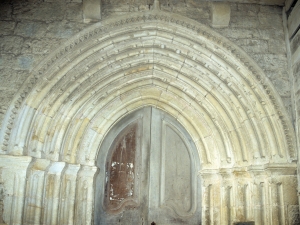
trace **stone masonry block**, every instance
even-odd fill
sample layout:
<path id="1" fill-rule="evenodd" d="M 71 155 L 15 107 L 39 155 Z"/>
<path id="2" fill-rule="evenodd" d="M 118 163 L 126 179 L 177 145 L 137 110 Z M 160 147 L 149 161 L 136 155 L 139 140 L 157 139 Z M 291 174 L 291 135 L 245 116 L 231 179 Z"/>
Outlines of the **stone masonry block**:
<path id="1" fill-rule="evenodd" d="M 24 4 L 17 6 L 14 7 L 14 18 L 18 20 L 25 20 L 46 21 L 53 21 L 57 20 L 59 21 L 63 20 L 65 16 L 66 4 L 61 1 L 59 2 L 41 2 L 33 4 L 34 3 L 28 4 Z"/>
<path id="2" fill-rule="evenodd" d="M 82 5 L 82 3 L 68 3 L 67 6 L 66 14 L 65 16 L 67 21 L 73 21 L 82 22 L 83 18 Z"/>
<path id="3" fill-rule="evenodd" d="M 270 14 L 264 13 L 258 13 L 258 15 L 259 25 L 263 28 L 269 28 L 278 29 L 282 30 L 283 26 L 282 17 L 280 14 L 273 14 L 271 17 Z"/>
<path id="4" fill-rule="evenodd" d="M 31 70 L 33 65 L 34 59 L 35 58 L 31 55 L 22 55 L 18 57 L 18 68 L 22 70 Z"/>
<path id="5" fill-rule="evenodd" d="M 230 27 L 243 28 L 253 29 L 254 28 L 258 28 L 260 24 L 256 17 L 252 16 L 244 16 L 244 18 L 242 19 L 239 17 L 233 17 L 233 15 L 230 19 Z"/>
<path id="6" fill-rule="evenodd" d="M 269 41 L 268 39 L 269 52 L 273 54 L 286 54 L 286 46 L 283 40 L 278 40 L 270 39 Z"/>
<path id="7" fill-rule="evenodd" d="M 15 29 L 15 34 L 18 35 L 25 37 L 44 37 L 47 30 L 47 24 L 41 22 L 27 21 L 25 22 L 21 22 L 17 23 L 17 25 Z"/>
<path id="8" fill-rule="evenodd" d="M 0 51 L 3 53 L 8 53 L 19 54 L 21 49 L 20 47 L 22 46 L 23 42 L 23 38 L 18 36 L 4 36 L 0 37 Z"/>
<path id="9" fill-rule="evenodd" d="M 3 68 L 5 69 L 0 69 L 1 79 L 0 88 L 5 89 L 9 89 L 7 88 L 14 90 L 18 90 L 25 81 L 28 75 L 28 71 L 24 70 L 15 70 L 8 68 Z"/>
<path id="10" fill-rule="evenodd" d="M 282 7 L 278 6 L 271 6 L 261 5 L 258 7 L 260 7 L 259 11 L 263 13 L 268 13 L 277 14 L 281 15 L 282 13 Z"/>
<path id="11" fill-rule="evenodd" d="M 15 26 L 15 22 L 13 21 L 0 21 L 0 27 L 1 27 L 0 31 L 0 35 L 7 35 L 12 34 Z"/>
<path id="12" fill-rule="evenodd" d="M 23 45 L 22 46 L 21 54 L 46 54 L 50 52 L 58 46 L 65 40 L 63 39 L 53 38 L 49 38 L 33 39 L 29 38 L 25 40 Z"/>
<path id="13" fill-rule="evenodd" d="M 15 90 L 6 88 L 0 88 L 0 103 L 1 109 L 4 108 L 8 108 L 9 105 L 12 99 L 13 95 L 15 92 Z"/>
<path id="14" fill-rule="evenodd" d="M 207 23 L 209 22 L 210 14 L 209 9 L 207 8 L 194 8 L 190 7 L 189 9 L 188 7 L 184 16 L 189 17 L 198 21 L 201 21 L 201 23 Z"/>
<path id="15" fill-rule="evenodd" d="M 72 25 L 68 25 L 70 24 L 55 22 L 57 23 L 51 23 L 49 26 L 48 31 L 46 35 L 46 37 L 53 38 L 69 38 L 73 36 L 77 32 L 76 27 L 72 27 Z"/>
<path id="16" fill-rule="evenodd" d="M 7 3 L 2 3 L 1 1 L 0 6 L 0 20 L 10 20 L 11 18 L 12 11 L 12 7 L 11 5 Z"/>
<path id="17" fill-rule="evenodd" d="M 256 39 L 252 38 L 253 39 L 248 38 L 246 39 L 238 39 L 233 42 L 235 43 L 243 48 L 246 52 L 250 53 L 251 52 L 258 53 L 263 52 L 267 52 L 268 50 L 268 42 L 265 40 Z"/>
<path id="18" fill-rule="evenodd" d="M 14 54 L 7 54 L 1 53 L 0 56 L 0 69 L 10 68 L 14 68 L 15 66 L 16 59 L 14 58 L 16 58 Z M 2 72 L 1 75 L 2 77 Z"/>
<path id="19" fill-rule="evenodd" d="M 255 38 L 260 38 L 261 34 L 260 36 L 259 31 L 256 30 L 258 29 L 248 29 L 232 28 L 228 27 L 230 28 L 225 28 L 219 29 L 219 32 L 226 37 L 230 39 L 234 39 Z"/>
<path id="20" fill-rule="evenodd" d="M 285 57 L 285 55 L 266 54 L 265 54 L 254 54 L 256 55 L 252 55 L 253 59 L 257 62 L 262 69 L 267 70 L 274 70 L 272 71 L 278 70 L 278 68 L 282 69 L 287 70 L 287 61 Z"/>
<path id="21" fill-rule="evenodd" d="M 271 78 L 271 82 L 273 83 L 275 87 L 278 91 L 278 92 L 281 97 L 286 96 L 284 97 L 289 97 L 291 93 L 290 92 L 291 89 L 289 80 L 287 79 L 282 78 L 278 77 L 274 77 L 276 78 Z"/>
<path id="22" fill-rule="evenodd" d="M 248 12 L 252 12 L 256 14 L 260 11 L 259 5 L 257 4 L 238 4 L 237 7 L 238 7 L 238 11 L 245 12 L 243 13 Z"/>
<path id="23" fill-rule="evenodd" d="M 286 109 L 286 113 L 287 112 L 290 119 L 292 120 L 293 116 L 293 108 L 292 104 L 291 99 L 290 97 L 281 97 L 283 104 Z"/>
<path id="24" fill-rule="evenodd" d="M 83 3 L 83 14 L 84 22 L 89 23 L 87 22 L 98 21 L 101 19 L 101 1 L 99 0 L 84 0 Z"/>
<path id="25" fill-rule="evenodd" d="M 226 3 L 225 3 L 216 2 L 212 3 L 212 27 L 217 28 L 227 27 L 229 25 L 231 9 L 230 10 L 230 5 Z"/>

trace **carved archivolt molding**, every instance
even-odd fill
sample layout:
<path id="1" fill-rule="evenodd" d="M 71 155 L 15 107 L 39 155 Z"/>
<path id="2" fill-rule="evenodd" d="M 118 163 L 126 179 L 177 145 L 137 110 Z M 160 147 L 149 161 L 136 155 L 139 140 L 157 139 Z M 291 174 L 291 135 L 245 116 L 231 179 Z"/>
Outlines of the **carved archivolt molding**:
<path id="1" fill-rule="evenodd" d="M 203 169 L 231 168 L 272 163 L 288 163 L 296 159 L 294 133 L 280 98 L 263 72 L 250 57 L 230 41 L 195 21 L 174 14 L 151 11 L 146 13 L 138 13 L 103 21 L 92 26 L 75 36 L 38 65 L 15 98 L 7 114 L 0 136 L 2 143 L 1 154 L 24 155 L 86 165 L 94 165 L 98 149 L 110 128 L 120 119 L 129 113 L 141 107 L 148 105 L 162 109 L 177 119 L 189 132 L 198 149 Z"/>

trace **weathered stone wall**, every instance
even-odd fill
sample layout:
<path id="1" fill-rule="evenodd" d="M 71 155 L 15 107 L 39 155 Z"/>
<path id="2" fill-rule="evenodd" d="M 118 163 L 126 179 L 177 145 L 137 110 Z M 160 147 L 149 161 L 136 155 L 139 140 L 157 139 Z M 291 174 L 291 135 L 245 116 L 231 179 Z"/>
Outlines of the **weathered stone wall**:
<path id="1" fill-rule="evenodd" d="M 82 2 L 68 2 L 60 1 L 50 2 L 32 1 L 28 2 L 20 1 L 1 1 L 0 6 L 0 81 L 0 121 L 2 121 L 5 112 L 14 94 L 20 87 L 29 74 L 33 67 L 49 53 L 59 46 L 64 41 L 77 33 L 89 25 L 83 23 L 82 16 Z"/>
<path id="2" fill-rule="evenodd" d="M 259 65 L 264 71 L 272 82 L 281 96 L 283 101 L 286 106 L 291 118 L 293 113 L 292 108 L 289 78 L 287 65 L 286 48 L 284 41 L 284 33 L 282 17 L 282 7 L 276 6 L 269 6 L 254 4 L 239 4 L 233 3 L 229 6 L 231 7 L 230 25 L 226 28 L 214 29 L 219 33 L 228 38 L 247 52 Z M 211 26 L 211 2 L 187 0 L 189 1 L 177 1 L 161 0 L 161 10 L 176 13 L 190 18 L 207 25 Z M 153 6 L 153 2 L 148 0 L 140 1 L 127 1 L 124 5 L 124 1 L 113 0 L 109 1 L 102 1 L 102 18 L 104 19 L 113 16 L 117 16 L 136 11 L 150 10 Z"/>
<path id="3" fill-rule="evenodd" d="M 15 93 L 20 87 L 29 74 L 33 67 L 49 53 L 66 40 L 90 24 L 83 23 L 82 0 L 70 1 L 31 1 L 27 2 L 19 1 L 8 1 L 0 2 L 0 75 L 1 79 L 0 88 L 0 125 L 7 108 Z M 263 69 L 278 91 L 292 118 L 289 77 L 287 71 L 286 47 L 284 40 L 284 32 L 282 20 L 282 8 L 278 6 L 268 6 L 249 4 L 241 4 L 231 3 L 231 15 L 229 27 L 216 29 L 215 30 L 231 40 L 246 51 Z M 211 3 L 199 1 L 169 1 L 165 0 L 161 2 L 161 10 L 177 13 L 195 20 L 209 26 L 211 25 Z M 104 0 L 102 3 L 102 19 L 113 17 L 135 11 L 145 11 L 150 10 L 153 6 L 153 1 L 145 0 L 129 1 L 111 0 Z"/>
<path id="4" fill-rule="evenodd" d="M 292 118 L 292 110 L 290 96 L 291 96 L 289 80 L 287 69 L 286 47 L 285 43 L 282 16 L 282 7 L 276 6 L 267 6 L 255 4 L 240 4 L 230 3 L 231 10 L 230 23 L 227 28 L 220 28 L 215 30 L 232 41 L 246 51 L 259 65 L 263 69 L 278 91 Z M 209 2 L 190 0 L 185 1 L 181 0 L 173 1 L 165 0 L 161 0 L 161 10 L 176 13 L 190 18 L 207 25 L 211 27 L 211 3 Z M 152 8 L 153 2 L 148 0 L 132 1 L 127 1 L 124 5 L 124 1 L 116 0 L 108 0 L 103 2 L 102 7 L 102 18 L 104 19 L 108 17 L 122 15 L 130 12 L 148 10 Z"/>
<path id="5" fill-rule="evenodd" d="M 286 41 L 289 46 L 288 53 L 288 61 L 290 77 L 292 88 L 291 86 L 292 93 L 291 91 L 293 106 L 293 122 L 295 129 L 296 133 L 296 137 L 298 145 L 298 158 L 299 160 L 300 146 L 300 1 L 292 0 L 287 0 L 285 5 L 284 12 L 284 17 L 286 25 Z M 298 193 L 299 191 L 299 185 L 300 187 L 299 178 L 299 172 L 298 174 Z M 298 162 L 298 172 L 300 167 Z"/>
<path id="6" fill-rule="evenodd" d="M 59 1 L 50 2 L 32 1 L 23 3 L 15 1 L 5 1 L 0 4 L 0 52 L 0 125 L 9 104 L 14 95 L 30 74 L 31 70 L 47 55 L 66 40 L 90 25 L 83 23 L 82 6 L 82 1 L 63 2 Z M 215 30 L 229 39 L 242 48 L 260 65 L 274 85 L 289 111 L 290 118 L 294 118 L 291 103 L 290 83 L 289 81 L 282 15 L 282 8 L 277 7 L 231 3 L 231 18 L 229 27 L 216 29 Z M 161 1 L 161 9 L 186 16 L 211 27 L 211 6 L 209 2 L 177 1 L 167 2 Z M 114 17 L 134 11 L 146 11 L 152 9 L 152 2 L 147 1 L 109 2 L 105 0 L 102 4 L 102 19 Z M 0 223 L 2 222 L 1 209 L 3 196 L 10 196 L 16 193 L 10 193 L 0 185 L 0 203 Z M 264 176 L 255 186 L 258 194 L 267 188 L 264 184 Z M 282 181 L 274 180 L 274 190 L 280 189 Z M 26 204 L 30 204 L 31 194 L 27 196 Z M 300 87 L 294 83 L 295 95 L 297 96 L 296 87 Z M 54 176 L 61 177 L 60 171 Z M 295 191 L 293 190 L 293 199 L 295 200 Z M 85 174 L 84 167 L 81 173 Z M 6 181 L 2 178 L 3 182 L 7 185 Z M 273 203 L 278 205 L 281 201 Z M 282 195 L 279 190 L 277 195 Z M 53 168 L 57 165 L 53 162 Z M 7 174 L 5 168 L 3 174 Z M 34 165 L 31 169 L 35 171 Z M 207 187 L 211 187 L 209 182 Z M 208 198 L 207 202 L 212 202 Z M 78 186 L 82 185 L 80 181 Z M 24 202 L 17 199 L 16 201 Z"/>

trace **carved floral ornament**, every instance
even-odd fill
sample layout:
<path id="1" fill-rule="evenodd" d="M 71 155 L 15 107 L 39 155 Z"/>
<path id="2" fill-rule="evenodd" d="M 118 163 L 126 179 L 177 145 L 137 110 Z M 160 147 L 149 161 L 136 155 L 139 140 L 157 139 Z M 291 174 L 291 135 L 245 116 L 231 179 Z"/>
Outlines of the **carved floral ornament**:
<path id="1" fill-rule="evenodd" d="M 200 155 L 202 168 L 229 168 L 233 166 L 244 166 L 271 163 L 287 163 L 296 160 L 294 133 L 280 98 L 263 72 L 251 58 L 238 47 L 225 38 L 197 22 L 174 14 L 153 11 L 145 13 L 138 13 L 103 21 L 93 25 L 75 36 L 54 52 L 37 66 L 15 98 L 7 114 L 1 134 L 2 154 L 24 155 L 86 165 L 94 165 L 99 147 L 110 128 L 120 119 L 131 112 L 147 105 L 162 109 L 177 119 L 189 132 L 195 143 Z"/>

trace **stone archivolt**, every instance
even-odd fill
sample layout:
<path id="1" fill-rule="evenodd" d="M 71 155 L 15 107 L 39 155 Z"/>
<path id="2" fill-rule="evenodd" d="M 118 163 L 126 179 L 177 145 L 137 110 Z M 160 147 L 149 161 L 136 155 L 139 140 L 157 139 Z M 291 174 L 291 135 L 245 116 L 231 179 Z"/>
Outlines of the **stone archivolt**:
<path id="1" fill-rule="evenodd" d="M 252 211 L 251 191 L 256 190 L 258 194 L 267 191 L 268 175 L 274 171 L 294 176 L 296 155 L 293 130 L 280 99 L 261 69 L 240 49 L 225 38 L 196 22 L 177 15 L 157 12 L 135 14 L 101 22 L 80 33 L 51 55 L 38 66 L 21 90 L 10 109 L 4 122 L 5 127 L 1 133 L 2 147 L 1 154 L 24 155 L 53 161 L 44 179 L 49 180 L 52 169 L 55 182 L 66 179 L 62 166 L 59 172 L 55 170 L 57 161 L 68 163 L 65 170 L 81 174 L 88 173 L 87 179 L 79 175 L 77 186 L 85 190 L 87 197 L 81 197 L 91 203 L 91 191 L 86 182 L 93 182 L 93 175 L 96 171 L 94 166 L 98 151 L 103 139 L 113 125 L 126 115 L 142 107 L 150 105 L 162 109 L 177 119 L 186 129 L 194 140 L 200 156 L 204 198 L 203 203 L 203 221 L 233 221 L 241 215 L 244 220 L 255 219 L 256 212 Z M 222 203 L 221 199 L 231 198 L 241 190 L 246 199 L 240 199 L 243 204 L 236 203 L 235 208 L 243 207 L 243 212 L 230 211 L 233 206 Z M 61 204 L 71 205 L 81 212 L 74 202 L 59 203 L 55 196 L 45 196 L 62 211 Z M 89 221 L 92 208 L 85 207 L 87 214 L 77 219 Z M 224 209 L 219 218 L 214 218 L 211 210 Z M 262 224 L 268 224 L 268 214 L 259 215 Z M 219 205 L 210 205 L 215 194 L 220 201 Z M 279 197 L 283 195 L 281 187 L 273 187 Z M 285 221 L 284 212 L 278 212 L 278 220 Z M 223 197 L 217 194 L 222 182 Z M 242 175 L 243 179 L 234 182 L 233 177 Z M 281 197 L 275 204 L 285 206 Z M 281 185 L 283 181 L 271 181 L 276 185 Z M 81 170 L 79 165 L 72 169 L 70 164 L 81 164 Z M 266 204 L 264 199 L 259 201 L 262 206 Z M 63 221 L 63 216 L 54 214 Z M 43 217 L 46 222 L 51 218 Z M 69 182 L 75 182 L 73 176 Z M 279 171 L 283 168 L 285 172 Z"/>
<path id="2" fill-rule="evenodd" d="M 19 102 L 14 121 L 7 122 L 17 127 L 3 146 L 2 151 L 11 154 L 22 154 L 38 157 L 44 156 L 49 159 L 90 165 L 94 163 L 95 155 L 102 139 L 115 121 L 134 110 L 145 105 L 152 105 L 168 112 L 180 121 L 192 135 L 201 156 L 203 168 L 212 165 L 216 168 L 236 165 L 240 166 L 264 162 L 292 162 L 295 158 L 293 135 L 281 103 L 264 74 L 249 57 L 226 39 L 195 22 L 172 15 L 163 15 L 157 12 L 148 14 L 137 14 L 122 19 L 105 21 L 103 25 L 97 24 L 68 42 L 61 50 L 53 54 L 50 61 L 46 60 L 38 69 L 37 75 L 33 71 L 33 77 L 41 77 L 31 90 L 28 84 L 24 87 L 20 96 L 27 96 Z M 89 141 L 91 145 L 85 147 L 86 136 L 89 140 L 93 136 L 94 141 Z M 25 121 L 21 124 L 15 121 Z"/>

